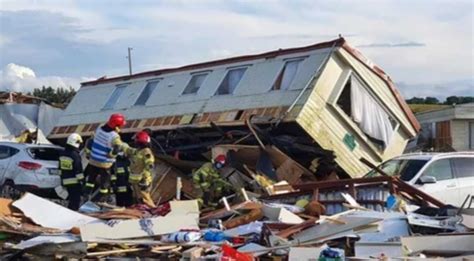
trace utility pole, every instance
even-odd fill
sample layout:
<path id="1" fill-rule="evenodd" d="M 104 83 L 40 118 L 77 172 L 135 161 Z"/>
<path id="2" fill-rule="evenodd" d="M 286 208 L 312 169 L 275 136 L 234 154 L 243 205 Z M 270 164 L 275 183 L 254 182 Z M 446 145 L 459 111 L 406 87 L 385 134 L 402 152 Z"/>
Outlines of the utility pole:
<path id="1" fill-rule="evenodd" d="M 128 58 L 129 72 L 130 75 L 132 75 L 132 61 L 131 54 L 131 50 L 133 50 L 133 48 L 129 47 L 128 48 L 128 56 L 125 58 Z"/>

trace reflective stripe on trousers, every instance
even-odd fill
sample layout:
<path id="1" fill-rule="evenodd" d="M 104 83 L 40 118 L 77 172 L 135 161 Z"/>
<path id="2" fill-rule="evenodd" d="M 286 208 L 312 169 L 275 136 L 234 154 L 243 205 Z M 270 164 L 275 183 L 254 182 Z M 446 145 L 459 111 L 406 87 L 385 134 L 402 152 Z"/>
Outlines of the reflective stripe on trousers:
<path id="1" fill-rule="evenodd" d="M 66 179 L 62 179 L 63 186 L 64 185 L 68 185 L 77 184 L 78 182 L 79 181 L 75 178 L 64 178 Z"/>
<path id="2" fill-rule="evenodd" d="M 121 193 L 126 192 L 127 192 L 127 186 L 118 186 L 117 188 L 117 192 Z"/>

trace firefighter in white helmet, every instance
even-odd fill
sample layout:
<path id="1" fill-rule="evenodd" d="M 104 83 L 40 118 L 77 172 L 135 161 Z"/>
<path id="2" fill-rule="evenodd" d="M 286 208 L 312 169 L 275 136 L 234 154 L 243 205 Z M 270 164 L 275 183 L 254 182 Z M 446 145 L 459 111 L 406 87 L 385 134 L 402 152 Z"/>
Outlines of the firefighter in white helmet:
<path id="1" fill-rule="evenodd" d="M 80 204 L 82 189 L 81 190 L 84 177 L 83 173 L 83 169 L 81 159 L 79 152 L 80 147 L 83 142 L 82 137 L 76 133 L 72 133 L 67 139 L 65 149 L 60 152 L 59 163 L 59 168 L 61 179 L 62 185 L 67 189 L 68 193 L 68 208 L 74 210 L 78 210 Z"/>

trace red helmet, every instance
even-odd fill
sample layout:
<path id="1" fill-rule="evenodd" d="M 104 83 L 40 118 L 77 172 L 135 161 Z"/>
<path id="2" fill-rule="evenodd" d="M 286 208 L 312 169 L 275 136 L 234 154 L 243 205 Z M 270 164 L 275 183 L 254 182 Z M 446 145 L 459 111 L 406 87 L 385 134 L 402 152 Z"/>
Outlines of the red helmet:
<path id="1" fill-rule="evenodd" d="M 222 166 L 225 165 L 226 161 L 226 156 L 222 154 L 218 155 L 216 158 L 215 156 L 214 163 L 218 163 L 222 165 Z"/>
<path id="2" fill-rule="evenodd" d="M 111 115 L 108 122 L 107 123 L 108 126 L 114 129 L 118 127 L 118 128 L 122 128 L 126 123 L 124 115 L 119 113 L 116 113 Z"/>
<path id="3" fill-rule="evenodd" d="M 150 143 L 151 141 L 150 137 L 148 133 L 144 131 L 139 131 L 141 132 L 136 133 L 135 138 L 134 138 L 137 143 L 146 145 Z"/>

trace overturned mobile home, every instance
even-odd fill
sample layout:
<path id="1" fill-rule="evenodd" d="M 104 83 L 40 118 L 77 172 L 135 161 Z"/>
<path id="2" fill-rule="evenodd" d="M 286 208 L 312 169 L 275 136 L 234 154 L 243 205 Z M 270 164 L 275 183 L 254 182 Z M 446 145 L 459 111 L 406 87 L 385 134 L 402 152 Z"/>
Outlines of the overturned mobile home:
<path id="1" fill-rule="evenodd" d="M 147 128 L 152 130 L 156 141 L 160 143 L 160 150 L 172 155 L 180 154 L 182 158 L 193 156 L 189 153 L 219 143 L 257 143 L 247 125 L 255 126 L 254 132 L 268 143 L 272 143 L 298 159 L 303 166 L 309 167 L 316 156 L 320 155 L 320 166 L 326 157 L 335 162 L 340 171 L 354 177 L 364 174 L 369 169 L 358 160 L 363 157 L 377 163 L 402 153 L 407 142 L 417 134 L 420 126 L 390 79 L 382 70 L 349 45 L 342 37 L 335 40 L 299 48 L 283 49 L 260 54 L 243 56 L 189 65 L 177 68 L 164 69 L 111 78 L 103 78 L 84 83 L 66 110 L 49 138 L 58 141 L 75 131 L 87 137 L 114 112 L 124 113 L 128 120 L 123 132 L 126 136 L 140 129 Z"/>

